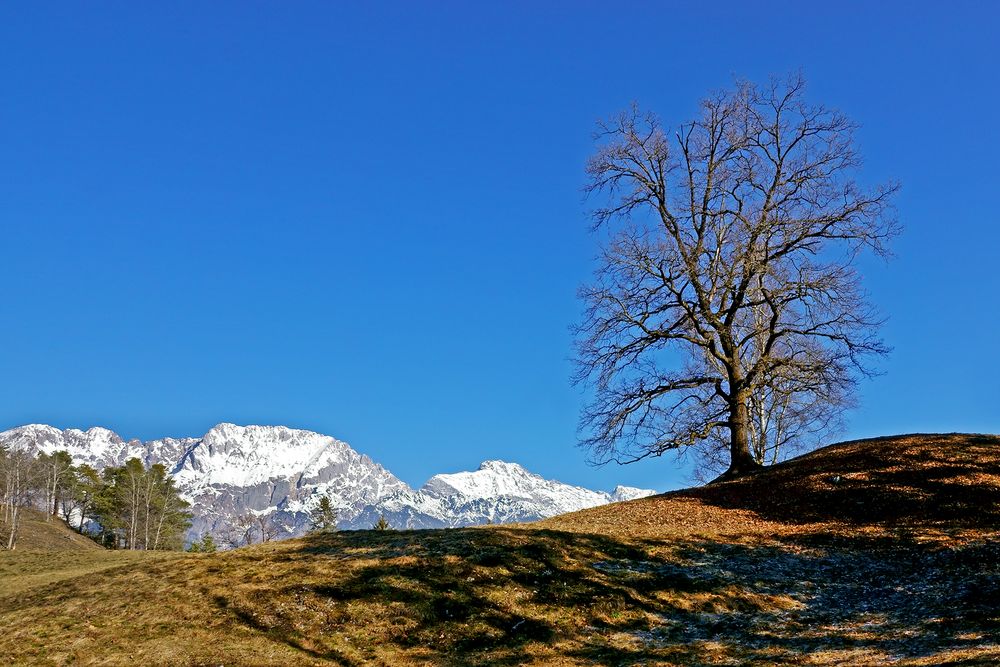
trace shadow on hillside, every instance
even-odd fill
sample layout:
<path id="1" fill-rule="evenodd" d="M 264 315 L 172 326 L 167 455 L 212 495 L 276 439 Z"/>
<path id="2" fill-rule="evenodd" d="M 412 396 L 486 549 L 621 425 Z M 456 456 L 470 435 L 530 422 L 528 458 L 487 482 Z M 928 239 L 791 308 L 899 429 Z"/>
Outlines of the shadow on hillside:
<path id="1" fill-rule="evenodd" d="M 358 665 L 377 658 L 377 646 L 391 646 L 442 664 L 517 665 L 545 655 L 546 647 L 558 643 L 558 652 L 593 664 L 618 665 L 673 658 L 706 662 L 723 659 L 793 662 L 819 650 L 863 650 L 889 656 L 916 658 L 935 655 L 942 647 L 975 647 L 1000 634 L 1000 615 L 994 601 L 1000 598 L 1000 541 L 942 550 L 905 541 L 797 536 L 771 547 L 688 539 L 679 543 L 625 542 L 603 536 L 554 531 L 497 528 L 377 533 L 366 531 L 305 539 L 286 559 L 344 563 L 325 580 L 266 587 L 254 601 L 216 600 L 240 621 L 317 658 Z"/>
<path id="2" fill-rule="evenodd" d="M 837 521 L 860 525 L 870 524 L 923 526 L 940 525 L 956 528 L 1000 529 L 1000 443 L 1000 436 L 946 435 L 901 436 L 845 443 L 769 468 L 752 477 L 667 494 L 673 497 L 689 497 L 724 508 L 750 509 L 765 519 L 790 523 Z M 975 478 L 980 475 L 998 476 L 991 485 Z"/>

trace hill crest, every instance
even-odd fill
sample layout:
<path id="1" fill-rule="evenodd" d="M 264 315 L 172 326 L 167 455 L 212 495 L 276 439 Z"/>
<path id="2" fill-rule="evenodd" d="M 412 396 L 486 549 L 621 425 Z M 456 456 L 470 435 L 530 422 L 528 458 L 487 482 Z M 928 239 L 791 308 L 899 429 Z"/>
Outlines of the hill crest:
<path id="1" fill-rule="evenodd" d="M 629 530 L 628 524 L 642 525 L 655 532 L 683 532 L 757 533 L 825 523 L 848 528 L 975 530 L 992 530 L 1000 526 L 1000 435 L 948 433 L 938 434 L 917 433 L 855 440 L 832 444 L 763 469 L 751 476 L 683 489 L 609 507 L 598 507 L 545 520 L 542 525 L 564 529 L 608 531 Z"/>

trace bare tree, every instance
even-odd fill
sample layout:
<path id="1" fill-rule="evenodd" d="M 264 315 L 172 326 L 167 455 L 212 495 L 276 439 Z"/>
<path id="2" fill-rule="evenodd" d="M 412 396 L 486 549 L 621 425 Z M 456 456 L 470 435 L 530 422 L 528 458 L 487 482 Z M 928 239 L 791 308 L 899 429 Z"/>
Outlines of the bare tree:
<path id="1" fill-rule="evenodd" d="M 843 427 L 842 411 L 855 403 L 849 395 L 842 393 L 822 393 L 795 386 L 790 380 L 778 377 L 768 382 L 751 394 L 748 406 L 748 437 L 751 456 L 760 465 L 770 465 L 812 448 Z M 704 483 L 716 478 L 727 469 L 729 460 L 729 442 L 724 432 L 716 430 L 711 436 L 693 446 L 698 455 L 694 473 L 696 478 Z"/>
<path id="2" fill-rule="evenodd" d="M 130 458 L 121 468 L 108 468 L 104 470 L 104 475 L 110 487 L 113 502 L 117 509 L 116 519 L 123 530 L 125 548 L 132 550 L 144 548 L 141 540 L 143 527 L 142 509 L 144 504 L 145 468 L 138 458 Z"/>
<path id="3" fill-rule="evenodd" d="M 231 548 L 236 548 L 252 544 L 254 540 L 254 536 L 258 524 L 256 515 L 252 511 L 247 511 L 235 517 L 232 522 L 226 529 L 224 533 L 224 541 Z"/>
<path id="4" fill-rule="evenodd" d="M 50 454 L 40 453 L 37 458 L 37 464 L 44 477 L 44 493 L 47 521 L 51 520 L 51 516 L 58 516 L 60 503 L 66 500 L 68 495 L 69 483 L 73 470 L 73 463 L 70 454 L 65 451 L 57 451 Z"/>
<path id="5" fill-rule="evenodd" d="M 795 76 L 760 87 L 745 82 L 705 99 L 696 120 L 679 126 L 671 138 L 656 117 L 634 108 L 599 126 L 599 147 L 588 163 L 589 195 L 606 195 L 606 204 L 594 211 L 595 229 L 611 226 L 595 281 L 581 290 L 587 311 L 578 330 L 578 381 L 594 385 L 594 399 L 581 416 L 585 443 L 596 462 L 629 462 L 689 447 L 725 443 L 729 476 L 757 469 L 775 447 L 787 447 L 788 439 L 831 419 L 845 406 L 859 377 L 871 374 L 870 359 L 889 352 L 877 335 L 880 320 L 866 300 L 853 263 L 865 248 L 886 257 L 888 240 L 898 231 L 890 201 L 898 186 L 892 183 L 865 189 L 854 178 L 861 161 L 854 145 L 854 124 L 839 112 L 803 101 L 804 79 Z"/>
<path id="6" fill-rule="evenodd" d="M 0 510 L 0 531 L 4 540 L 2 545 L 11 550 L 15 549 L 18 539 L 23 510 L 31 505 L 39 485 L 37 460 L 29 452 L 20 449 L 0 450 L 0 487 L 2 506 Z"/>
<path id="7" fill-rule="evenodd" d="M 273 515 L 262 513 L 256 515 L 256 522 L 261 538 L 262 543 L 269 542 L 279 535 L 281 531 L 279 524 L 276 523 Z"/>

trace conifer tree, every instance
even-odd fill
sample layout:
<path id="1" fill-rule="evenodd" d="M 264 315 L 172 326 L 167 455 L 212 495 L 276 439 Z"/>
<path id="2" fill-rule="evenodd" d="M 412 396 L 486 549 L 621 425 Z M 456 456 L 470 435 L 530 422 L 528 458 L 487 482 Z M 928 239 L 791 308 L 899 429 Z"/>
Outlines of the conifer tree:
<path id="1" fill-rule="evenodd" d="M 189 504 L 182 499 L 162 464 L 155 464 L 147 470 L 137 458 L 127 460 L 124 466 L 107 468 L 102 473 L 103 484 L 94 501 L 95 517 L 102 528 L 103 541 L 114 548 L 155 550 L 162 549 L 180 549 L 183 545 L 183 536 L 190 524 Z"/>
<path id="2" fill-rule="evenodd" d="M 334 532 L 337 528 L 337 514 L 336 510 L 328 496 L 325 495 L 320 498 L 319 502 L 310 512 L 310 532 L 315 533 Z"/>
<path id="3" fill-rule="evenodd" d="M 95 503 L 103 487 L 103 483 L 100 474 L 91 466 L 83 464 L 73 467 L 68 484 L 68 494 L 63 507 L 63 514 L 68 524 L 75 514 L 77 523 L 75 527 L 78 532 L 83 533 L 85 524 L 87 519 L 95 519 Z"/>
<path id="4" fill-rule="evenodd" d="M 202 535 L 200 540 L 192 542 L 187 551 L 194 553 L 216 553 L 217 547 L 211 534 L 209 532 Z"/>
<path id="5" fill-rule="evenodd" d="M 68 451 L 56 451 L 51 454 L 40 453 L 37 458 L 37 464 L 42 484 L 42 496 L 44 500 L 45 512 L 47 521 L 58 515 L 60 504 L 66 500 L 70 490 L 73 467 L 72 459 Z"/>
<path id="6" fill-rule="evenodd" d="M 217 547 L 211 534 L 206 532 L 202 537 L 200 544 L 200 551 L 204 553 L 213 553 L 217 551 Z"/>

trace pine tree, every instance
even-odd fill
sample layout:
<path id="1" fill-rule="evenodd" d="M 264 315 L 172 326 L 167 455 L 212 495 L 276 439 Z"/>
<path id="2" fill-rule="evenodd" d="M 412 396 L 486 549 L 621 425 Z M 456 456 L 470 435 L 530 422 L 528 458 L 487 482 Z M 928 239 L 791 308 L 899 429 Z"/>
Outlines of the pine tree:
<path id="1" fill-rule="evenodd" d="M 37 458 L 37 465 L 42 478 L 43 504 L 47 521 L 51 520 L 51 516 L 58 516 L 59 506 L 68 499 L 73 469 L 72 459 L 68 451 L 57 451 L 50 454 L 40 453 Z"/>
<path id="2" fill-rule="evenodd" d="M 317 505 L 310 512 L 310 532 L 315 533 L 334 532 L 337 528 L 337 514 L 336 510 L 328 496 L 322 496 Z"/>
<path id="3" fill-rule="evenodd" d="M 381 531 L 391 530 L 391 527 L 384 515 L 380 515 L 379 520 L 373 525 L 373 529 Z"/>
<path id="4" fill-rule="evenodd" d="M 202 537 L 200 544 L 200 551 L 204 553 L 213 553 L 217 551 L 217 547 L 211 534 L 205 533 Z"/>
<path id="5" fill-rule="evenodd" d="M 100 474 L 91 466 L 83 464 L 73 467 L 68 484 L 68 494 L 67 499 L 64 503 L 64 515 L 68 524 L 72 516 L 78 513 L 78 523 L 75 527 L 78 532 L 83 533 L 87 518 L 95 518 L 94 506 L 103 484 Z"/>
<path id="6" fill-rule="evenodd" d="M 217 547 L 211 534 L 206 532 L 199 541 L 192 542 L 187 551 L 193 553 L 216 553 Z"/>
<path id="7" fill-rule="evenodd" d="M 133 457 L 120 468 L 107 468 L 102 472 L 103 485 L 94 502 L 95 517 L 103 530 L 102 541 L 116 548 L 157 550 L 162 549 L 182 549 L 184 532 L 190 527 L 189 504 L 182 499 L 163 465 L 157 464 L 145 469 L 141 461 Z"/>

